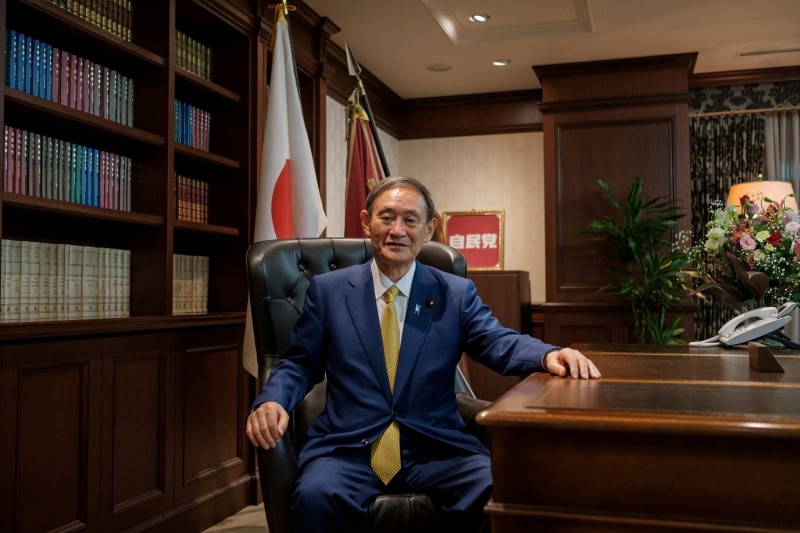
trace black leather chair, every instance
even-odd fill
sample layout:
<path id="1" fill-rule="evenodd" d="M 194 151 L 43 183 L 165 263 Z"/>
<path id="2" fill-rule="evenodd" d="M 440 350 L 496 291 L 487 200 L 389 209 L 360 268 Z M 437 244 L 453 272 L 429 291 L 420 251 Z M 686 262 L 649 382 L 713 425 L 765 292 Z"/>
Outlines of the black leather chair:
<path id="1" fill-rule="evenodd" d="M 262 241 L 252 244 L 247 253 L 248 284 L 259 371 L 259 388 L 265 383 L 271 369 L 284 353 L 293 327 L 303 307 L 305 293 L 311 278 L 317 274 L 369 261 L 374 253 L 369 239 L 343 238 L 317 238 Z M 325 381 L 313 389 L 291 415 L 290 425 L 284 437 L 274 450 L 257 449 L 260 479 L 269 533 L 291 532 L 289 513 L 290 499 L 298 474 L 297 452 L 304 444 L 308 428 L 322 410 L 325 399 Z M 382 495 L 371 504 L 367 516 L 356 530 L 383 533 L 417 531 L 433 531 L 444 526 L 440 515 L 428 497 L 420 494 Z M 461 276 L 466 276 L 466 261 L 461 253 L 445 244 L 431 242 L 424 245 L 418 259 L 422 263 Z M 462 371 L 457 368 L 456 391 L 460 412 L 470 430 L 482 438 L 485 428 L 476 424 L 473 418 L 490 403 L 476 399 Z"/>

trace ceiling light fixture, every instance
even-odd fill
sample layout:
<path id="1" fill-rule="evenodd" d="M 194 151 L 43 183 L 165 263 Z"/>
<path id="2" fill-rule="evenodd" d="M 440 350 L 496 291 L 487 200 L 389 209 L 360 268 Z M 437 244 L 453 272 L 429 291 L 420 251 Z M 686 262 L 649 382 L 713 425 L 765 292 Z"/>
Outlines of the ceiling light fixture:
<path id="1" fill-rule="evenodd" d="M 508 59 L 496 59 L 492 61 L 492 65 L 500 67 L 509 65 L 512 61 Z"/>
<path id="2" fill-rule="evenodd" d="M 432 63 L 425 66 L 426 69 L 433 72 L 445 72 L 451 70 L 453 67 L 450 65 L 439 63 Z"/>
<path id="3" fill-rule="evenodd" d="M 468 17 L 469 21 L 479 23 L 485 23 L 491 18 L 490 15 L 484 14 L 474 14 Z"/>

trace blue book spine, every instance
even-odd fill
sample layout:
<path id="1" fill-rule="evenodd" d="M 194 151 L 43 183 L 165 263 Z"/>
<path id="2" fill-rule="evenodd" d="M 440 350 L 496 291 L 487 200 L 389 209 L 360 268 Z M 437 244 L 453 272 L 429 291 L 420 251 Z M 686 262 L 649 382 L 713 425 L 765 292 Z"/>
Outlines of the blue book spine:
<path id="1" fill-rule="evenodd" d="M 33 56 L 34 58 L 33 49 L 33 39 L 27 35 L 25 38 L 25 92 L 33 95 Z"/>
<path id="2" fill-rule="evenodd" d="M 26 72 L 27 50 L 27 40 L 25 34 L 18 33 L 18 54 L 17 77 L 18 82 L 17 89 L 21 91 L 27 91 Z"/>
<path id="3" fill-rule="evenodd" d="M 32 66 L 32 87 L 31 94 L 38 97 L 41 97 L 41 42 L 37 39 L 33 39 L 32 57 L 33 61 Z"/>
<path id="4" fill-rule="evenodd" d="M 44 44 L 43 67 L 44 84 L 43 82 L 44 91 L 42 96 L 48 100 L 52 100 L 52 96 L 53 56 L 53 49 L 52 45 Z"/>
<path id="5" fill-rule="evenodd" d="M 81 196 L 81 203 L 84 205 L 91 205 L 90 195 L 91 197 L 91 186 L 89 178 L 89 170 L 91 166 L 90 156 L 92 151 L 86 146 L 81 146 L 81 181 L 82 185 Z"/>
<path id="6" fill-rule="evenodd" d="M 100 171 L 101 151 L 96 148 L 93 151 L 93 164 L 92 168 L 93 188 L 93 201 L 92 205 L 99 206 L 100 198 L 99 199 L 100 179 Z"/>
<path id="7" fill-rule="evenodd" d="M 72 194 L 72 203 L 81 203 L 82 195 L 82 186 L 80 169 L 82 164 L 82 151 L 80 145 L 73 143 L 71 144 L 72 158 L 71 172 Z"/>
<path id="8" fill-rule="evenodd" d="M 17 70 L 18 66 L 18 33 L 14 30 L 9 30 L 7 33 L 7 44 L 6 61 L 7 69 L 6 82 L 7 86 L 16 89 L 18 88 Z"/>

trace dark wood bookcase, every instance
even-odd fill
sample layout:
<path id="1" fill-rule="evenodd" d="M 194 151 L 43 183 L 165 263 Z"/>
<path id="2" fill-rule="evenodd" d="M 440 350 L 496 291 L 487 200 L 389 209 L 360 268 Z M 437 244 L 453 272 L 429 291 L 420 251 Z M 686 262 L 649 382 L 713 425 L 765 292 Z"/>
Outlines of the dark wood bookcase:
<path id="1" fill-rule="evenodd" d="M 252 177 L 255 173 L 256 55 L 259 28 L 255 26 L 250 3 L 228 0 L 133 0 L 132 40 L 126 41 L 46 0 L 0 0 L 1 25 L 115 70 L 135 81 L 133 126 L 126 126 L 2 85 L 2 124 L 126 156 L 132 160 L 131 211 L 121 211 L 2 191 L 0 234 L 5 239 L 126 249 L 131 251 L 129 318 L 0 323 L 0 522 L 10 531 L 117 531 L 121 530 L 188 531 L 208 526 L 252 502 L 255 492 L 253 468 L 243 430 L 252 384 L 240 365 L 247 297 L 243 263 L 250 236 Z M 173 253 L 210 257 L 207 314 L 173 316 Z M 175 142 L 174 99 L 211 112 L 209 151 L 205 151 Z M 177 220 L 176 174 L 186 175 L 209 183 L 208 224 Z M 213 68 L 210 81 L 176 66 L 176 31 L 186 33 L 211 48 Z"/>

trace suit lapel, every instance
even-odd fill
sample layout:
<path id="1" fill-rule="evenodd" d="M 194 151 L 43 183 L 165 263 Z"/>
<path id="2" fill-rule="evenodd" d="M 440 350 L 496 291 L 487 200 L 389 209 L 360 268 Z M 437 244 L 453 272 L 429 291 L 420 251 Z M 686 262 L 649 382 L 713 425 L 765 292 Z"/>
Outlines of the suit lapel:
<path id="1" fill-rule="evenodd" d="M 370 263 L 368 262 L 360 268 L 355 270 L 349 281 L 349 287 L 345 297 L 346 304 L 355 328 L 356 333 L 366 355 L 368 363 L 372 369 L 388 401 L 392 398 L 387 375 L 380 328 L 380 324 L 377 314 Z"/>
<path id="2" fill-rule="evenodd" d="M 441 301 L 441 288 L 429 271 L 424 265 L 417 263 L 403 329 L 399 361 L 394 390 L 395 394 L 399 394 L 405 386 L 410 378 L 433 320 L 435 310 L 427 303 Z"/>

